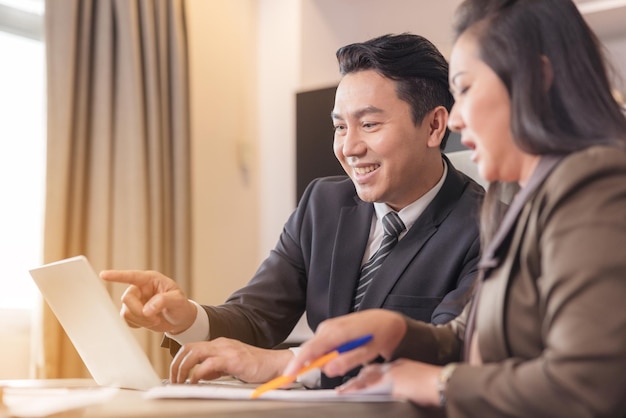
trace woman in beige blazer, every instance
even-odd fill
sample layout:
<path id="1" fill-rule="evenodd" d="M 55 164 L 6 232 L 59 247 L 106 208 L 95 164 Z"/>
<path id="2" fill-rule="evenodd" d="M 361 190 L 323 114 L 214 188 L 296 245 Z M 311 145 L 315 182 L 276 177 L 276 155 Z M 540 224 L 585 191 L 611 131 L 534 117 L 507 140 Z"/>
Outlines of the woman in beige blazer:
<path id="1" fill-rule="evenodd" d="M 380 354 L 392 362 L 365 367 L 359 376 L 339 389 L 346 392 L 376 385 L 387 385 L 395 396 L 426 406 L 442 406 L 450 417 L 522 416 L 527 417 L 626 417 L 626 165 L 626 120 L 613 96 L 598 41 L 570 0 L 465 0 L 457 10 L 456 37 L 450 60 L 450 84 L 456 101 L 448 122 L 472 151 L 482 177 L 490 182 L 481 220 L 483 249 L 480 264 L 481 276 L 472 303 L 450 324 L 436 326 L 408 319 L 396 313 L 371 310 L 325 321 L 284 373 L 293 374 L 300 366 L 350 339 L 373 333 L 372 342 L 338 357 L 322 369 L 329 376 L 337 375 Z M 506 183 L 521 186 L 507 211 L 499 215 L 496 195 Z"/>

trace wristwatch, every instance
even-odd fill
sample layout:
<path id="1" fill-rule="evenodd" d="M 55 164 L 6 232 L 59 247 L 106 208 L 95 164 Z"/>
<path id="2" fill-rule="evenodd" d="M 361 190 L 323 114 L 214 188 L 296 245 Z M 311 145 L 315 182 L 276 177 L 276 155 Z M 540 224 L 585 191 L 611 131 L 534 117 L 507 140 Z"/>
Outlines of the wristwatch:
<path id="1" fill-rule="evenodd" d="M 459 363 L 449 363 L 442 368 L 439 375 L 438 383 L 438 387 L 440 402 L 440 407 L 445 407 L 446 401 L 446 393 L 447 385 L 448 381 L 453 373 L 458 364 Z"/>

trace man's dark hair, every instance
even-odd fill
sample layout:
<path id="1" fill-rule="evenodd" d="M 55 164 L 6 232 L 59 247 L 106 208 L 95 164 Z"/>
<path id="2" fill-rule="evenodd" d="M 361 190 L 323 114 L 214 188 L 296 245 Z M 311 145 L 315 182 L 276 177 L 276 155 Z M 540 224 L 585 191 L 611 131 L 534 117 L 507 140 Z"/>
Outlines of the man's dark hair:
<path id="1" fill-rule="evenodd" d="M 341 75 L 367 70 L 373 70 L 383 76 L 396 82 L 396 89 L 398 98 L 406 102 L 411 106 L 414 124 L 420 124 L 427 113 L 438 106 L 444 106 L 449 112 L 454 102 L 453 98 L 449 90 L 448 77 L 448 63 L 440 52 L 430 41 L 418 35 L 404 33 L 398 35 L 388 34 L 360 43 L 351 44 L 340 48 L 336 54 Z M 446 128 L 446 133 L 442 139 L 440 149 L 444 149 L 450 132 Z"/>

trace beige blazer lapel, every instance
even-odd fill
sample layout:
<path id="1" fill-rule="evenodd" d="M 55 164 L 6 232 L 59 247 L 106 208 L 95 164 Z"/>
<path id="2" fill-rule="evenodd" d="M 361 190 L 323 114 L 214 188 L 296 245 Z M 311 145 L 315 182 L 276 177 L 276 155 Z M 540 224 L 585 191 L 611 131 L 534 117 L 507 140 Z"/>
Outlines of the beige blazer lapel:
<path id="1" fill-rule="evenodd" d="M 479 320 L 485 319 L 486 312 L 496 323 L 491 323 L 489 332 L 495 332 L 504 338 L 503 331 L 504 305 L 506 288 L 510 274 L 511 264 L 515 256 L 513 252 L 507 251 L 512 245 L 512 234 L 521 217 L 522 210 L 538 188 L 562 159 L 564 156 L 550 155 L 541 158 L 526 186 L 519 191 L 511 203 L 495 235 L 489 244 L 484 249 L 479 262 L 479 285 L 472 301 L 464 339 L 464 359 L 469 360 L 470 342 L 478 321 L 477 314 L 480 299 L 486 298 L 485 306 Z M 503 266 L 502 271 L 498 276 L 506 278 L 494 284 L 487 285 L 487 296 L 484 289 L 494 270 L 502 265 L 506 254 L 510 254 L 507 260 L 508 266 Z M 517 246 L 523 235 L 518 227 Z M 500 341 L 501 347 L 505 347 L 504 341 Z"/>

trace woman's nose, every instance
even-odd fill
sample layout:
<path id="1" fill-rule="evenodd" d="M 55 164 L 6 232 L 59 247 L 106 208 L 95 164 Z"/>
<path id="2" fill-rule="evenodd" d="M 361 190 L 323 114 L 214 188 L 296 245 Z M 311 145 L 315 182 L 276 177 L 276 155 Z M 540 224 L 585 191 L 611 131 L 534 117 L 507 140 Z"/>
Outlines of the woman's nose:
<path id="1" fill-rule="evenodd" d="M 448 128 L 453 131 L 458 132 L 462 129 L 462 121 L 458 111 L 457 108 L 456 103 L 452 108 L 449 115 L 448 122 Z"/>

